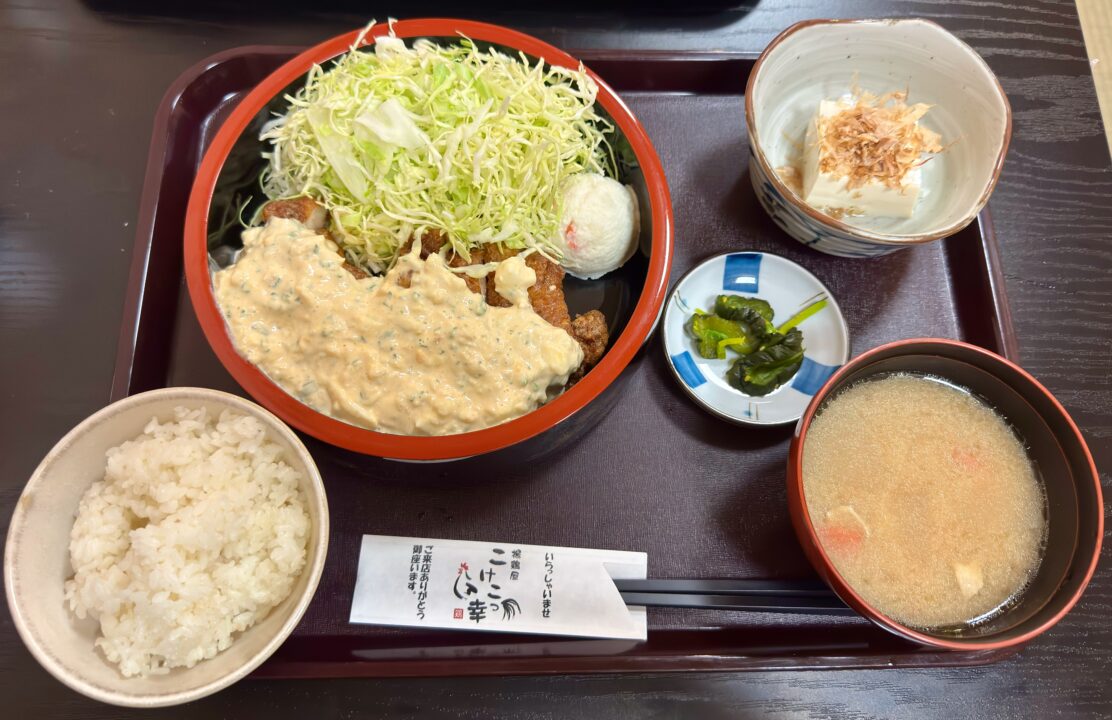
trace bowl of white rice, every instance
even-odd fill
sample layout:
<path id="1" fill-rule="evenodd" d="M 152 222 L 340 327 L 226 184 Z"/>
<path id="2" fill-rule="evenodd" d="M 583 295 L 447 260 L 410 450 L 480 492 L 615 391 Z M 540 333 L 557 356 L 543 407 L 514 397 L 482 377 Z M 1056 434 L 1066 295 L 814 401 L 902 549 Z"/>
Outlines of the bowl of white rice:
<path id="1" fill-rule="evenodd" d="M 5 591 L 17 631 L 36 659 L 62 683 L 94 699 L 122 706 L 153 707 L 185 703 L 225 688 L 251 672 L 278 648 L 298 623 L 318 586 L 326 555 L 329 520 L 324 488 L 312 458 L 296 435 L 275 416 L 250 401 L 222 392 L 196 388 L 169 388 L 135 395 L 100 410 L 73 429 L 51 450 L 27 483 L 11 520 L 4 556 Z"/>

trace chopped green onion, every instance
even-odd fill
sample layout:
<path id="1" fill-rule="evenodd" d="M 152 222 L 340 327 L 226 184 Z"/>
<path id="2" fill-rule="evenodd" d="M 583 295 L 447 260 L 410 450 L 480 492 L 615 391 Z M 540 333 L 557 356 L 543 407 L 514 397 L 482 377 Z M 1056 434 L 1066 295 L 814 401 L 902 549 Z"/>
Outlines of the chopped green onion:
<path id="1" fill-rule="evenodd" d="M 792 328 L 798 325 L 824 308 L 828 303 L 828 299 L 824 298 L 808 306 L 794 315 L 781 325 L 776 328 L 777 332 L 783 334 Z"/>
<path id="2" fill-rule="evenodd" d="M 726 359 L 726 350 L 731 347 L 752 345 L 752 340 L 749 338 L 736 337 L 732 338 L 728 338 L 717 343 L 717 355 L 718 359 Z"/>

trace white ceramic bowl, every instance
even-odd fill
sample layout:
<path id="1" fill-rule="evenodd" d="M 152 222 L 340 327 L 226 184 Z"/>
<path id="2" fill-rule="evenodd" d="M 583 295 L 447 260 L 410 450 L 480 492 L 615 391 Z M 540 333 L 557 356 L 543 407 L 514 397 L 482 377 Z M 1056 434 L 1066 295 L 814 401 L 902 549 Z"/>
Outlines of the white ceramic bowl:
<path id="1" fill-rule="evenodd" d="M 970 47 L 934 22 L 920 19 L 897 20 L 812 20 L 794 24 L 772 41 L 759 58 L 749 78 L 745 98 L 750 150 L 750 177 L 760 202 L 776 223 L 797 240 L 826 253 L 850 257 L 873 256 L 952 235 L 970 223 L 987 202 L 999 176 L 1011 135 L 1011 109 L 1001 86 L 983 59 Z M 797 164 L 807 126 L 822 99 L 836 99 L 850 92 L 854 85 L 877 94 L 895 90 L 909 89 L 909 103 L 924 102 L 933 106 L 920 123 L 940 133 L 946 150 L 923 165 L 922 193 L 913 217 L 907 219 L 855 217 L 835 219 L 807 205 L 777 177 L 774 168 Z"/>
<path id="2" fill-rule="evenodd" d="M 677 283 L 666 304 L 662 328 L 664 349 L 675 377 L 686 393 L 702 408 L 728 421 L 744 425 L 781 425 L 798 421 L 815 394 L 832 374 L 848 361 L 850 354 L 848 329 L 840 308 L 828 289 L 812 274 L 797 264 L 778 255 L 759 252 L 735 252 L 711 257 L 693 268 Z M 805 356 L 802 367 L 789 382 L 765 396 L 755 397 L 747 395 L 729 385 L 725 375 L 737 356 L 730 353 L 727 359 L 705 359 L 697 353 L 695 341 L 684 328 L 697 307 L 710 311 L 720 293 L 762 298 L 773 306 L 775 324 L 783 323 L 799 311 L 821 298 L 827 298 L 828 305 L 798 326 L 804 335 Z"/>
<path id="3" fill-rule="evenodd" d="M 229 686 L 252 671 L 277 649 L 298 623 L 314 593 L 324 567 L 329 527 L 328 509 L 321 477 L 307 450 L 294 433 L 272 414 L 252 402 L 223 392 L 196 388 L 170 388 L 134 395 L 98 411 L 73 429 L 53 448 L 32 475 L 16 505 L 8 533 L 4 557 L 4 579 L 8 605 L 21 638 L 41 665 L 68 687 L 97 700 L 121 706 L 154 707 L 173 705 L 195 700 Z M 273 610 L 262 621 L 238 636 L 227 650 L 188 669 L 176 669 L 165 675 L 143 678 L 126 678 L 93 646 L 100 626 L 92 620 L 77 621 L 63 601 L 64 581 L 72 575 L 69 556 L 69 536 L 80 499 L 91 484 L 103 477 L 106 450 L 140 434 L 151 417 L 169 420 L 178 405 L 190 408 L 206 407 L 213 413 L 228 409 L 257 418 L 267 427 L 270 438 L 286 449 L 286 461 L 301 472 L 312 526 L 307 562 L 289 597 Z"/>

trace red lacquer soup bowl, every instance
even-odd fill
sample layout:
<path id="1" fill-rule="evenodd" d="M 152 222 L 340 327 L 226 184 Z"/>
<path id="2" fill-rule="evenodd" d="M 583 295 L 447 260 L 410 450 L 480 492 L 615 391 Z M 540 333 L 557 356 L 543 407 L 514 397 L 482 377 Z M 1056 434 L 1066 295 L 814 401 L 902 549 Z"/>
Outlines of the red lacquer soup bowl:
<path id="1" fill-rule="evenodd" d="M 203 159 L 189 200 L 184 235 L 184 264 L 190 297 L 206 338 L 229 373 L 254 398 L 291 425 L 330 444 L 368 455 L 412 461 L 445 461 L 483 455 L 515 447 L 518 460 L 565 444 L 596 423 L 617 398 L 623 371 L 637 356 L 658 322 L 665 297 L 672 256 L 673 228 L 671 201 L 661 162 L 642 126 L 619 97 L 588 68 L 587 73 L 599 87 L 596 109 L 615 124 L 610 142 L 624 159 L 621 181 L 631 186 L 639 197 L 641 236 L 639 251 L 622 268 L 595 281 L 566 280 L 565 292 L 572 315 L 601 307 L 609 322 L 611 342 L 602 360 L 568 391 L 522 417 L 484 430 L 438 437 L 404 436 L 371 431 L 316 412 L 287 393 L 236 351 L 213 295 L 212 271 L 231 262 L 240 243 L 240 227 L 228 218 L 247 217 L 262 203 L 257 181 L 265 166 L 259 132 L 265 122 L 288 108 L 284 96 L 301 88 L 312 66 L 323 65 L 349 50 L 363 31 L 357 30 L 328 40 L 296 56 L 265 79 L 242 100 L 216 134 Z M 373 26 L 361 48 L 372 47 L 376 38 L 391 32 L 408 41 L 421 37 L 452 44 L 465 35 L 481 47 L 494 47 L 514 57 L 520 52 L 554 66 L 578 68 L 581 63 L 564 52 L 530 36 L 494 25 L 451 19 L 420 19 Z"/>
<path id="2" fill-rule="evenodd" d="M 987 350 L 949 339 L 910 339 L 881 346 L 856 357 L 834 374 L 814 397 L 797 426 L 789 451 L 787 486 L 790 512 L 797 535 L 812 565 L 848 605 L 885 629 L 923 645 L 954 650 L 993 650 L 1024 643 L 1054 625 L 1076 604 L 1096 569 L 1103 532 L 1103 505 L 1099 478 L 1090 452 L 1074 421 L 1049 391 L 1019 366 Z M 1003 416 L 1021 440 L 1045 487 L 1047 535 L 1042 561 L 1026 588 L 1000 613 L 982 623 L 936 631 L 916 629 L 892 619 L 866 601 L 836 570 L 821 543 L 807 508 L 803 482 L 803 453 L 811 423 L 827 402 L 852 384 L 896 372 L 936 377 L 968 390 Z M 909 428 L 895 428 L 893 432 L 914 432 Z"/>

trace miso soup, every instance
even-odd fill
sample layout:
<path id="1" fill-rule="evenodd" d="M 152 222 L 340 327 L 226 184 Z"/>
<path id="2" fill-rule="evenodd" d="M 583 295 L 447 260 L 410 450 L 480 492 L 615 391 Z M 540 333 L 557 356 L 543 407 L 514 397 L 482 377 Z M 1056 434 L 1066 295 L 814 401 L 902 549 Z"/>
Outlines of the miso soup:
<path id="1" fill-rule="evenodd" d="M 814 419 L 807 434 L 802 456 L 803 484 L 807 508 L 823 549 L 847 584 L 880 612 L 902 623 L 923 628 L 943 628 L 978 622 L 993 616 L 1023 589 L 1039 565 L 1046 532 L 1045 493 L 1024 447 L 1009 425 L 986 404 L 961 389 L 931 377 L 898 374 L 856 383 L 834 397 Z"/>

